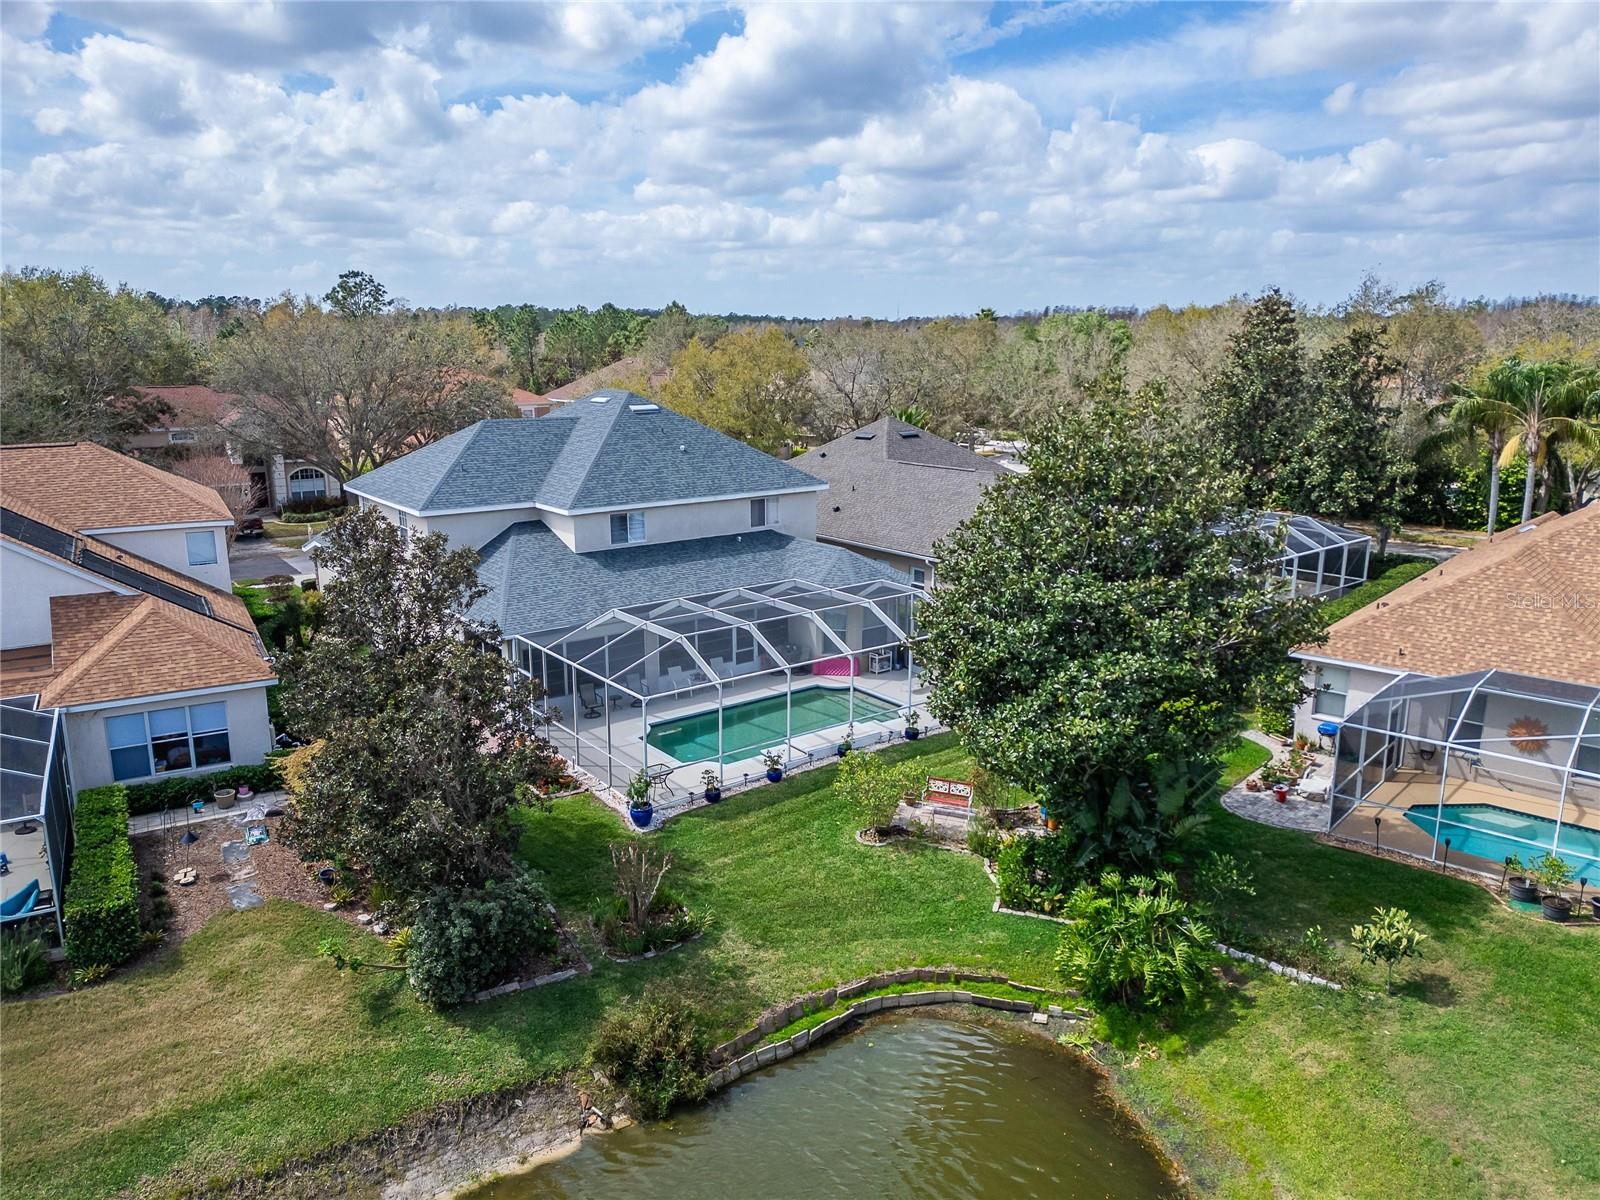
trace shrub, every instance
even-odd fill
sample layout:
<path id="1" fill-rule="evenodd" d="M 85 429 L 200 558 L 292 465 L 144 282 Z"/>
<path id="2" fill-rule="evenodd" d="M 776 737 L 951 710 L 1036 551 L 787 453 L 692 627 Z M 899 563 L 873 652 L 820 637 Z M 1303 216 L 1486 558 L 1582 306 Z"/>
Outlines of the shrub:
<path id="1" fill-rule="evenodd" d="M 140 946 L 138 875 L 128 833 L 128 790 L 119 784 L 79 792 L 74 815 L 74 858 L 64 906 L 67 957 L 76 966 L 117 965 L 133 955 Z"/>
<path id="2" fill-rule="evenodd" d="M 1415 928 L 1407 911 L 1403 909 L 1377 907 L 1374 911 L 1373 918 L 1368 924 L 1352 926 L 1351 941 L 1364 962 L 1375 964 L 1382 961 L 1386 967 L 1386 992 L 1392 993 L 1393 970 L 1396 963 L 1417 954 L 1421 943 L 1427 936 Z"/>
<path id="3" fill-rule="evenodd" d="M 986 810 L 980 810 L 969 825 L 966 841 L 967 849 L 972 853 L 988 861 L 994 861 L 998 855 L 1003 844 L 1003 839 L 990 812 Z"/>
<path id="4" fill-rule="evenodd" d="M 1067 842 L 1059 836 L 1040 837 L 1015 834 L 1002 840 L 995 858 L 995 867 L 1001 904 L 1008 908 L 1054 914 L 1060 910 L 1065 897 L 1060 881 L 1066 875 L 1053 873 L 1063 869 L 1064 865 L 1058 861 Z"/>
<path id="5" fill-rule="evenodd" d="M 1256 895 L 1253 876 L 1249 869 L 1231 854 L 1213 852 L 1204 859 L 1195 874 L 1194 885 L 1201 910 L 1210 920 L 1222 940 L 1229 941 L 1239 936 L 1243 903 Z"/>
<path id="6" fill-rule="evenodd" d="M 209 801 L 216 789 L 249 786 L 255 793 L 282 789 L 281 757 L 273 756 L 258 764 L 240 765 L 206 773 L 176 776 L 146 784 L 125 785 L 129 812 L 136 815 L 186 807 L 196 800 Z"/>
<path id="7" fill-rule="evenodd" d="M 1075 922 L 1064 929 L 1056 957 L 1058 973 L 1096 1003 L 1151 1008 L 1198 1002 L 1210 968 L 1217 958 L 1212 932 L 1198 916 L 1198 911 L 1178 893 L 1174 877 L 1169 872 L 1125 877 L 1115 869 L 1106 869 L 1097 884 L 1082 883 L 1070 896 L 1064 912 Z"/>
<path id="8" fill-rule="evenodd" d="M 347 506 L 343 497 L 314 500 L 302 500 L 280 509 L 280 517 L 287 522 L 309 522 L 323 520 L 342 512 Z"/>
<path id="9" fill-rule="evenodd" d="M 557 939 L 543 891 L 531 875 L 519 872 L 502 879 L 491 880 L 481 888 L 462 890 L 436 889 L 420 905 L 412 923 L 406 962 L 410 983 L 423 1000 L 438 1007 L 459 1003 L 473 993 L 499 983 L 534 954 L 555 950 Z"/>
<path id="10" fill-rule="evenodd" d="M 590 1050 L 590 1060 L 615 1084 L 627 1092 L 644 1117 L 664 1117 L 677 1104 L 697 1101 L 705 1097 L 712 1042 L 705 1024 L 694 1004 L 677 994 L 653 989 L 640 998 L 612 1009 L 600 1024 Z"/>
<path id="11" fill-rule="evenodd" d="M 29 937 L 9 933 L 0 936 L 0 994 L 10 996 L 24 991 L 46 980 L 50 973 L 44 940 L 37 936 Z"/>
<path id="12" fill-rule="evenodd" d="M 834 792 L 853 807 L 864 827 L 870 829 L 884 828 L 892 824 L 897 808 L 907 793 L 917 788 L 915 763 L 892 764 L 878 754 L 855 754 L 846 756 L 840 763 L 833 785 Z"/>

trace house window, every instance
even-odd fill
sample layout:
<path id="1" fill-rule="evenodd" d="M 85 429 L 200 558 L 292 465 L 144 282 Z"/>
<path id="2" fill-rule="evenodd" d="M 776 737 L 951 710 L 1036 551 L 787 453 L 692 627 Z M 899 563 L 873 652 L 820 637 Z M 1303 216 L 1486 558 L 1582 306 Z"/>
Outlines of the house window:
<path id="1" fill-rule="evenodd" d="M 106 734 L 114 779 L 119 781 L 172 772 L 227 764 L 231 759 L 225 702 L 170 708 L 106 718 Z"/>
<path id="2" fill-rule="evenodd" d="M 1346 712 L 1349 686 L 1349 672 L 1346 668 L 1331 666 L 1319 666 L 1316 673 L 1316 688 L 1313 709 L 1315 715 L 1343 718 Z"/>
<path id="3" fill-rule="evenodd" d="M 288 477 L 290 500 L 315 499 L 325 498 L 328 492 L 326 476 L 320 469 L 312 467 L 302 467 L 292 471 Z"/>
<path id="4" fill-rule="evenodd" d="M 402 545 L 409 545 L 410 528 L 408 514 L 403 511 L 397 511 L 397 518 L 400 541 Z"/>
<path id="5" fill-rule="evenodd" d="M 750 499 L 750 528 L 763 528 L 769 525 L 769 510 L 771 506 L 769 500 L 765 498 Z"/>
<path id="6" fill-rule="evenodd" d="M 610 540 L 612 545 L 621 545 L 633 543 L 641 543 L 645 541 L 645 521 L 643 512 L 629 512 L 610 514 Z"/>
<path id="7" fill-rule="evenodd" d="M 186 533 L 186 541 L 188 562 L 189 566 L 213 565 L 218 562 L 215 534 L 211 529 Z"/>
<path id="8" fill-rule="evenodd" d="M 925 568 L 919 567 L 912 567 L 910 572 L 913 584 L 917 587 L 921 588 L 926 586 L 926 581 L 927 573 Z"/>

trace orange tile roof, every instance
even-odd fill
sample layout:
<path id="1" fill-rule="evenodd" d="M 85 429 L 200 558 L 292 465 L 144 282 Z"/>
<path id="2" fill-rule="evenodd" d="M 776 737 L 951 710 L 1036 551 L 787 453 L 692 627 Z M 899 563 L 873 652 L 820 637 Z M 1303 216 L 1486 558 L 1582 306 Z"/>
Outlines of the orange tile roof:
<path id="1" fill-rule="evenodd" d="M 44 707 L 77 705 L 223 685 L 275 681 L 275 673 L 264 655 L 243 599 L 96 538 L 81 537 L 83 548 L 206 599 L 214 616 L 193 612 L 168 600 L 146 594 L 122 595 L 110 591 L 51 597 L 52 644 L 47 668 L 33 656 L 0 661 L 0 695 L 39 693 Z M 46 512 L 6 495 L 6 508 L 66 533 L 72 533 Z M 28 550 L 61 561 L 68 561 L 31 545 Z"/>
<path id="2" fill-rule="evenodd" d="M 52 523 L 73 532 L 130 526 L 232 520 L 229 510 L 216 490 L 89 442 L 25 444 L 0 446 L 0 502 L 14 509 L 25 503 L 48 514 Z"/>
<path id="3" fill-rule="evenodd" d="M 1326 644 L 1299 648 L 1303 655 L 1441 676 L 1495 668 L 1600 686 L 1600 503 L 1593 503 L 1566 516 L 1548 515 L 1475 546 L 1331 626 Z"/>
<path id="4" fill-rule="evenodd" d="M 645 359 L 640 356 L 628 356 L 584 375 L 547 393 L 545 399 L 561 402 L 582 399 L 594 392 L 634 382 L 640 377 L 646 377 L 651 390 L 658 388 L 670 378 L 672 373 L 670 368 L 650 369 Z"/>

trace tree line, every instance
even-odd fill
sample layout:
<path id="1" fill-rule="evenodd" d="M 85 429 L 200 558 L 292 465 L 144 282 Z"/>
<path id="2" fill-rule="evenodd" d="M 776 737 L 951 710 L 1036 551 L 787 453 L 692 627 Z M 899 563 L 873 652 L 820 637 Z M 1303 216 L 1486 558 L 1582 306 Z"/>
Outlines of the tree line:
<path id="1" fill-rule="evenodd" d="M 1312 309 L 1275 290 L 1217 305 L 1106 310 L 1057 308 L 1006 318 L 987 308 L 973 316 L 904 321 L 755 319 L 697 314 L 675 302 L 659 310 L 508 305 L 483 309 L 409 307 L 366 273 L 349 271 L 321 298 L 212 296 L 188 303 L 107 285 L 92 273 L 23 269 L 0 277 L 0 433 L 7 441 L 88 438 L 119 449 L 168 413 L 136 390 L 140 385 L 206 383 L 240 397 L 227 434 L 237 444 L 314 463 L 342 481 L 483 417 L 513 415 L 512 388 L 543 393 L 626 359 L 621 383 L 774 454 L 834 438 L 894 411 L 957 441 L 1023 437 L 1050 413 L 1080 411 L 1098 397 L 1158 389 L 1169 402 L 1173 437 L 1202 435 L 1246 473 L 1251 501 L 1342 517 L 1476 527 L 1517 521 L 1525 508 L 1568 507 L 1592 495 L 1600 481 L 1585 386 L 1600 358 L 1600 307 L 1571 297 L 1457 303 L 1434 281 L 1405 291 L 1371 275 L 1340 305 Z"/>

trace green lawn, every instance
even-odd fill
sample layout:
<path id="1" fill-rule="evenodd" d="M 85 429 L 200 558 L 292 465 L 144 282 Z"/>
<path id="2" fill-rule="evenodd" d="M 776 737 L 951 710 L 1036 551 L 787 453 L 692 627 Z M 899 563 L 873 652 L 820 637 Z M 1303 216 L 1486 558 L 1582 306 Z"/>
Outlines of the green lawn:
<path id="1" fill-rule="evenodd" d="M 1341 596 L 1323 603 L 1320 610 L 1326 622 L 1330 625 L 1381 598 L 1405 583 L 1440 565 L 1428 559 L 1404 558 L 1400 561 L 1387 567 L 1364 583 Z"/>
<path id="2" fill-rule="evenodd" d="M 652 961 L 619 965 L 600 959 L 587 977 L 441 1015 L 420 1008 L 395 976 L 341 976 L 313 953 L 319 936 L 349 928 L 329 915 L 282 903 L 219 918 L 164 959 L 77 994 L 5 1005 L 0 1053 L 6 1198 L 104 1196 L 149 1178 L 195 1183 L 278 1162 L 378 1128 L 449 1098 L 559 1074 L 579 1062 L 598 1012 L 656 979 L 695 992 L 729 1034 L 769 1004 L 821 985 L 893 966 L 948 963 L 1002 971 L 1024 982 L 1049 983 L 1054 926 L 990 912 L 993 892 L 975 859 L 921 846 L 860 847 L 851 815 L 828 789 L 832 771 L 819 769 L 683 817 L 656 836 L 678 861 L 676 891 L 715 918 L 706 938 Z M 1600 1191 L 1600 1151 L 1593 1127 L 1600 939 L 1507 913 L 1480 890 L 1416 869 L 1354 855 L 1219 813 L 1203 836 L 1248 858 L 1258 874 L 1257 933 L 1291 938 L 1312 922 L 1340 936 L 1377 901 L 1406 905 L 1432 937 L 1398 997 L 1341 996 L 1256 975 L 1182 1034 L 1188 1049 L 1117 1066 L 1127 1095 L 1180 1150 L 1208 1188 L 1226 1196 L 1571 1197 Z M 525 855 L 546 872 L 557 906 L 577 917 L 605 885 L 607 843 L 622 834 L 614 814 L 577 797 L 523 821 Z M 919 755 L 930 769 L 958 775 L 965 764 L 947 738 L 930 738 L 886 753 Z M 1231 778 L 1260 763 L 1259 751 L 1241 749 L 1228 764 Z"/>

